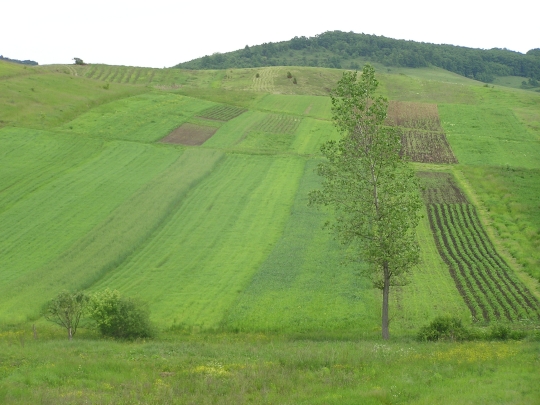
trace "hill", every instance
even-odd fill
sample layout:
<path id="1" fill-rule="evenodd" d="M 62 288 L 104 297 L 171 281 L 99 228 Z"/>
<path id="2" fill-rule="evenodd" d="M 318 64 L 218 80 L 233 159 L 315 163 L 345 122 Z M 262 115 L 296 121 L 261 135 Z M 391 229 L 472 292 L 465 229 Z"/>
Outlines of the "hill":
<path id="1" fill-rule="evenodd" d="M 424 217 L 417 231 L 423 263 L 412 274 L 410 284 L 391 292 L 391 333 L 398 342 L 380 345 L 380 294 L 350 266 L 340 265 L 342 249 L 322 227 L 330 213 L 307 206 L 307 193 L 319 184 L 314 169 L 320 159 L 319 144 L 338 135 L 332 126 L 329 93 L 343 72 L 338 69 L 282 66 L 219 70 L 153 69 L 105 65 L 28 67 L 0 62 L 0 345 L 0 403 L 99 401 L 119 404 L 136 394 L 139 402 L 209 402 L 208 395 L 225 403 L 280 402 L 297 398 L 298 402 L 355 403 L 359 397 L 375 403 L 400 399 L 406 403 L 494 402 L 499 397 L 529 404 L 538 392 L 535 341 L 520 344 L 477 342 L 435 348 L 411 342 L 420 327 L 439 315 L 453 314 L 469 327 L 488 328 L 500 323 L 529 333 L 532 341 L 540 319 L 540 217 L 538 209 L 540 162 L 540 93 L 487 85 L 437 68 L 399 68 L 378 72 L 382 94 L 390 100 L 388 124 L 402 127 L 404 144 L 424 185 Z M 96 341 L 92 330 L 82 331 L 83 338 L 72 347 L 58 341 L 64 334 L 40 318 L 43 305 L 62 290 L 100 291 L 108 287 L 147 301 L 163 341 L 127 344 Z M 473 378 L 482 389 L 464 390 Z M 31 325 L 35 324 L 40 341 L 31 339 Z M 387 372 L 395 367 L 401 372 L 396 378 Z"/>
<path id="2" fill-rule="evenodd" d="M 532 87 L 537 86 L 540 79 L 540 55 L 538 49 L 529 50 L 526 55 L 505 49 L 484 50 L 450 45 L 440 45 L 387 38 L 383 36 L 332 31 L 311 37 L 296 37 L 288 41 L 258 45 L 227 53 L 216 53 L 176 65 L 177 68 L 190 69 L 221 69 L 275 66 L 303 66 L 356 69 L 367 61 L 379 63 L 386 67 L 405 67 L 414 68 L 434 66 L 487 83 L 493 82 L 497 77 L 514 76 L 534 79 Z"/>

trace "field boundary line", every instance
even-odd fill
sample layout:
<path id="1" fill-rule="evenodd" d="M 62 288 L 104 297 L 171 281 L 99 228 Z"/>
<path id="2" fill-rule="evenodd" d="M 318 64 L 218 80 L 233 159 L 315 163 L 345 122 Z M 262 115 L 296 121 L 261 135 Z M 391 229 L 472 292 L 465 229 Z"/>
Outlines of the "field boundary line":
<path id="1" fill-rule="evenodd" d="M 472 204 L 476 207 L 477 215 L 485 229 L 497 252 L 507 263 L 510 268 L 525 285 L 537 299 L 540 299 L 540 283 L 524 271 L 521 266 L 505 247 L 493 226 L 493 222 L 485 206 L 479 197 L 474 193 L 473 188 L 462 169 L 452 165 L 451 169 L 457 181 L 464 191 Z"/>

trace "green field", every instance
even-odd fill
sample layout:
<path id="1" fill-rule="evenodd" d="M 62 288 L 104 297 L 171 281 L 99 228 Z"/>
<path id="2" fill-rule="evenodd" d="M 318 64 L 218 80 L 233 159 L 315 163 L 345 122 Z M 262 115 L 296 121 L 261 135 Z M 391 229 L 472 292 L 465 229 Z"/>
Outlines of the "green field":
<path id="1" fill-rule="evenodd" d="M 0 346 L 0 403 L 82 403 L 86 398 L 97 403 L 202 403 L 357 403 L 359 396 L 366 403 L 529 403 L 538 396 L 538 336 L 540 305 L 540 217 L 538 213 L 540 162 L 540 94 L 519 89 L 492 87 L 437 69 L 403 69 L 380 72 L 381 92 L 393 102 L 395 120 L 389 124 L 406 127 L 414 168 L 426 182 L 428 199 L 417 231 L 422 261 L 412 272 L 409 285 L 392 289 L 390 299 L 391 334 L 397 342 L 380 347 L 381 292 L 358 274 L 365 263 L 343 265 L 343 248 L 323 226 L 333 213 L 308 206 L 308 193 L 320 184 L 315 171 L 323 141 L 340 137 L 332 124 L 329 92 L 342 74 L 336 69 L 281 67 L 219 71 L 192 71 L 99 65 L 23 67 L 0 61 Z M 42 319 L 42 307 L 61 290 L 96 292 L 109 288 L 147 302 L 159 336 L 154 343 L 102 343 L 91 329 L 83 328 L 72 346 L 64 346 L 64 332 Z M 467 327 L 488 327 L 500 321 L 529 334 L 524 343 L 420 344 L 412 341 L 421 327 L 441 315 L 458 316 Z M 209 126 L 215 134 L 198 146 L 158 142 L 183 124 L 190 130 Z M 474 379 L 483 389 L 474 394 L 464 388 Z M 391 380 L 384 368 L 395 368 L 401 377 Z M 38 341 L 31 339 L 32 324 L 37 325 Z M 67 352 L 64 366 L 53 358 Z M 299 83 L 295 85 L 285 76 L 289 70 Z M 470 266 L 476 276 L 458 270 Z M 497 390 L 489 391 L 490 381 L 496 381 Z M 406 369 L 412 361 L 419 371 Z M 202 380 L 210 387 L 205 397 Z M 511 363 L 515 355 L 523 364 Z"/>

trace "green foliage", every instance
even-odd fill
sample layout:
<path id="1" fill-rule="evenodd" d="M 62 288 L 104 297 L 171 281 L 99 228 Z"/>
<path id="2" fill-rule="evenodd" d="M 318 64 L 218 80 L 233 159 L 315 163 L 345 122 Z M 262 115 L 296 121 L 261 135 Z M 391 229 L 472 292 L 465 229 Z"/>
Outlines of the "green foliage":
<path id="1" fill-rule="evenodd" d="M 130 340 L 140 338 L 151 338 L 154 334 L 153 328 L 150 322 L 150 313 L 146 304 L 140 301 L 129 298 L 121 297 L 119 291 L 106 289 L 102 292 L 94 293 L 90 299 L 89 315 L 94 321 L 99 332 L 104 336 L 119 339 L 125 339 Z"/>
<path id="2" fill-rule="evenodd" d="M 337 68 L 350 65 L 352 69 L 358 69 L 359 63 L 367 60 L 388 66 L 418 68 L 432 65 L 482 82 L 492 82 L 496 76 L 514 75 L 534 78 L 540 81 L 540 62 L 536 51 L 523 54 L 504 49 L 483 50 L 449 45 L 440 45 L 393 39 L 382 36 L 336 31 L 328 31 L 310 38 L 296 37 L 290 40 L 277 43 L 267 43 L 249 48 L 247 53 L 245 49 L 227 53 L 209 56 L 178 64 L 176 67 L 190 69 L 220 69 L 269 66 L 307 66 Z"/>
<path id="3" fill-rule="evenodd" d="M 74 57 L 76 58 L 73 58 L 75 65 L 85 65 L 84 61 L 80 58 Z"/>
<path id="4" fill-rule="evenodd" d="M 76 333 L 80 320 L 84 313 L 87 305 L 89 301 L 89 297 L 82 292 L 70 293 L 66 291 L 63 291 L 47 304 L 46 308 L 43 315 L 47 320 L 65 328 L 68 334 L 69 341 Z"/>
<path id="5" fill-rule="evenodd" d="M 390 285 L 404 285 L 408 271 L 419 261 L 419 249 L 414 232 L 419 220 L 418 212 L 422 205 L 418 192 L 418 182 L 413 171 L 400 156 L 401 142 L 399 132 L 383 126 L 386 117 L 387 101 L 374 93 L 378 85 L 373 67 L 365 65 L 361 77 L 357 78 L 357 72 L 345 72 L 332 96 L 333 121 L 343 136 L 338 142 L 330 141 L 322 146 L 321 151 L 327 160 L 319 165 L 318 174 L 323 177 L 322 190 L 316 190 L 310 193 L 310 203 L 333 207 L 337 217 L 332 225 L 342 243 L 348 246 L 352 262 L 361 258 L 370 264 L 367 274 L 371 277 L 375 286 L 383 291 L 382 329 L 384 338 L 388 339 L 388 299 Z"/>
<path id="6" fill-rule="evenodd" d="M 461 319 L 450 316 L 442 316 L 436 318 L 428 325 L 421 328 L 417 335 L 417 339 L 421 341 L 437 341 L 441 340 L 452 341 L 458 341 L 469 340 L 471 336 L 470 332 L 462 325 Z"/>

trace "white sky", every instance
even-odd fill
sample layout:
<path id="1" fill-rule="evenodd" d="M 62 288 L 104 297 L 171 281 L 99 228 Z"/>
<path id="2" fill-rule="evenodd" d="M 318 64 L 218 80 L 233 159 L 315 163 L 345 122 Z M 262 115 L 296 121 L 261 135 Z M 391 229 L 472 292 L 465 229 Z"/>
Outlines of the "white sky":
<path id="1" fill-rule="evenodd" d="M 155 67 L 166 67 L 216 52 L 226 52 L 263 43 L 288 40 L 296 36 L 312 36 L 331 30 L 381 35 L 392 38 L 448 44 L 487 49 L 495 47 L 506 48 L 524 53 L 533 48 L 540 48 L 540 29 L 533 16 L 536 12 L 532 1 L 517 0 L 499 5 L 491 1 L 470 1 L 458 0 L 439 2 L 421 0 L 343 1 L 257 0 L 253 1 L 226 0 L 188 1 L 155 0 L 143 2 L 119 0 L 3 0 L 0 6 L 0 55 L 11 58 L 36 60 L 39 64 L 73 63 L 73 58 L 78 57 L 89 63 Z"/>

